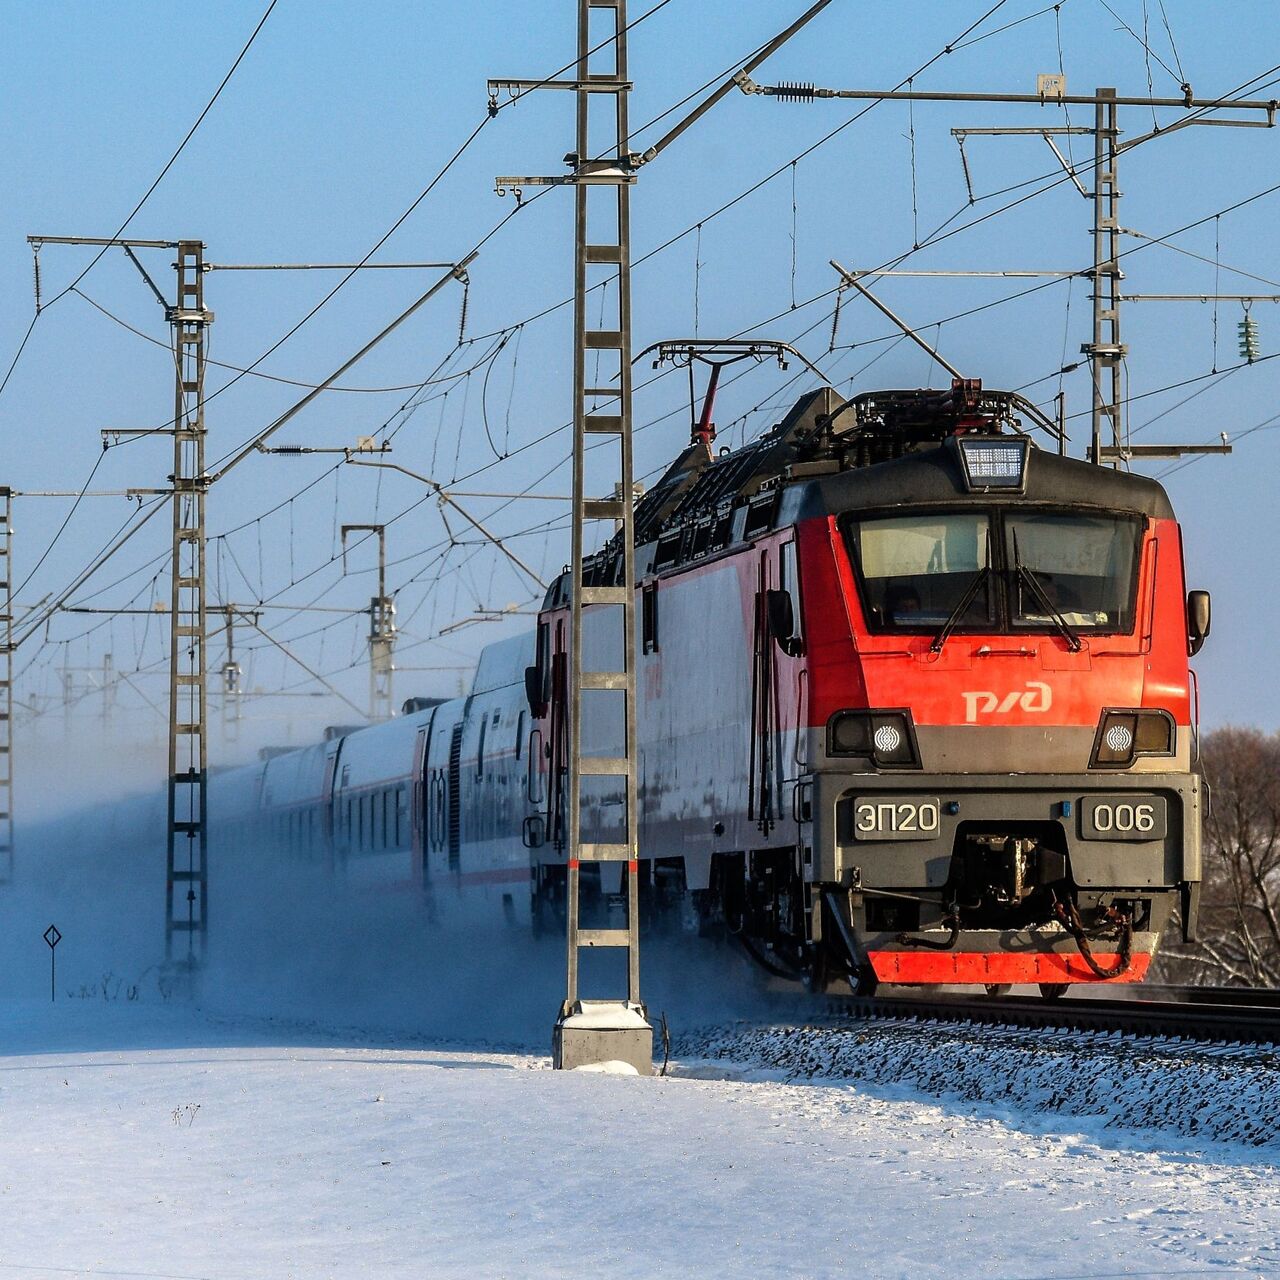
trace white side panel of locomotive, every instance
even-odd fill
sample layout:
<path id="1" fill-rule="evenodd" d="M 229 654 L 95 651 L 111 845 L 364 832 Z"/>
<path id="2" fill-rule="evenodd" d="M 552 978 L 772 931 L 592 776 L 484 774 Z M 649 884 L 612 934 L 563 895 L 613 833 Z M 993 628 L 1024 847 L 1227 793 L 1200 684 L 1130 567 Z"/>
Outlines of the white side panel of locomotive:
<path id="1" fill-rule="evenodd" d="M 687 856 L 691 884 L 696 883 L 713 852 L 749 849 L 766 843 L 747 814 L 751 764 L 753 598 L 754 584 L 743 585 L 738 556 L 694 573 L 661 580 L 657 590 L 657 650 L 639 657 L 640 829 L 642 859 Z"/>

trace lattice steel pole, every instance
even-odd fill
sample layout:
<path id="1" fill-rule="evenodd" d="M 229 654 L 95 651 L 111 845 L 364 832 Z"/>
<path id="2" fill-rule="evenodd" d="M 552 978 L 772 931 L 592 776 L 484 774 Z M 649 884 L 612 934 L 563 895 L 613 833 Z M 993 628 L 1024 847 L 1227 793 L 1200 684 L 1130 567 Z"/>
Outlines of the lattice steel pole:
<path id="1" fill-rule="evenodd" d="M 554 1031 L 555 1066 L 568 1067 L 610 1056 L 629 1061 L 643 1071 L 651 1071 L 652 1033 L 640 996 L 639 965 L 634 521 L 633 514 L 630 234 L 630 189 L 635 177 L 629 142 L 626 0 L 579 0 L 576 79 L 573 514 L 571 541 L 572 581 L 568 734 L 569 760 L 567 819 L 567 993 Z M 587 929 L 581 927 L 581 862 L 624 862 L 626 927 Z M 579 989 L 580 949 L 596 947 L 625 948 L 627 959 L 626 1002 L 582 1001 Z M 582 778 L 607 776 L 623 793 L 622 831 L 610 842 L 582 841 Z M 594 693 L 622 700 L 623 739 L 620 757 L 591 756 L 584 751 L 585 694 Z M 583 612 L 587 605 L 607 606 L 610 632 L 619 626 L 623 668 L 613 672 L 585 670 Z M 612 520 L 622 549 L 619 581 L 587 585 L 584 573 L 584 541 L 589 522 Z M 588 435 L 614 437 L 618 447 L 615 498 L 595 500 L 586 497 L 585 448 Z M 593 329 L 588 316 L 588 294 L 594 284 L 609 293 L 608 284 L 590 279 L 593 265 L 616 271 L 616 327 Z M 605 69 L 592 69 L 591 10 L 608 10 L 613 16 L 612 43 L 604 46 Z M 613 142 L 604 158 L 592 160 L 592 101 L 612 110 Z M 593 352 L 609 364 L 599 387 L 588 384 L 587 363 Z M 607 207 L 588 220 L 600 188 L 613 192 L 612 236 Z M 593 412 L 607 402 L 608 413 Z"/>
<path id="2" fill-rule="evenodd" d="M 224 742 L 230 743 L 238 741 L 241 717 L 241 700 L 243 671 L 235 656 L 234 633 L 236 612 L 234 604 L 225 607 L 226 623 L 225 635 L 226 647 L 226 659 L 222 668 L 222 729 Z"/>
<path id="3" fill-rule="evenodd" d="M 208 926 L 207 827 L 207 735 L 205 553 L 205 500 L 206 496 L 204 394 L 206 328 L 213 318 L 203 305 L 204 245 L 197 241 L 179 241 L 177 248 L 177 302 L 168 314 L 174 332 L 175 380 L 173 503 L 171 582 L 166 913 L 166 958 L 194 970 L 205 956 Z M 175 956 L 174 938 L 186 934 L 186 956 Z"/>
<path id="4" fill-rule="evenodd" d="M 1104 418 L 1110 421 L 1111 446 L 1118 449 L 1122 436 L 1121 366 L 1127 349 L 1122 345 L 1120 335 L 1120 287 L 1118 207 L 1120 196 L 1117 179 L 1118 139 L 1116 89 L 1099 87 L 1096 91 L 1094 135 L 1095 151 L 1093 205 L 1094 213 L 1093 236 L 1094 251 L 1092 307 L 1093 324 L 1092 341 L 1082 347 L 1090 362 L 1092 389 L 1092 432 L 1091 461 L 1101 462 Z"/>
<path id="5" fill-rule="evenodd" d="M 528 186 L 570 185 L 575 189 L 574 411 L 570 643 L 568 704 L 568 785 L 566 825 L 567 992 L 553 1035 L 553 1061 L 558 1069 L 611 1058 L 627 1061 L 646 1073 L 652 1071 L 652 1030 L 639 991 L 638 840 L 634 529 L 633 500 L 630 236 L 629 197 L 638 167 L 651 161 L 729 94 L 749 83 L 749 74 L 832 2 L 818 0 L 711 92 L 640 156 L 630 152 L 626 0 L 578 0 L 578 53 L 573 80 L 490 79 L 490 111 L 496 115 L 501 91 L 518 96 L 536 89 L 572 90 L 577 101 L 576 147 L 568 177 L 498 177 L 499 195 Z M 581 863 L 624 863 L 626 928 L 583 928 L 580 924 Z M 581 1000 L 579 993 L 579 949 L 616 947 L 627 951 L 627 997 L 625 1001 Z M 607 777 L 625 797 L 622 832 L 612 840 L 583 842 L 581 835 L 582 778 Z M 587 755 L 583 751 L 584 693 L 609 693 L 623 699 L 624 725 L 620 756 Z M 584 615 L 586 606 L 608 606 L 622 631 L 614 648 L 624 654 L 622 671 L 584 670 Z M 617 570 L 609 581 L 585 581 L 584 535 L 588 522 L 613 521 Z M 586 437 L 614 438 L 618 446 L 617 466 L 603 492 L 615 491 L 610 499 L 586 497 Z M 616 285 L 615 327 L 589 328 L 587 295 L 599 287 L 607 300 L 609 283 Z M 593 100 L 613 107 L 612 136 L 603 153 L 595 152 L 590 125 Z M 614 224 L 588 218 L 593 188 L 614 191 Z M 611 365 L 589 384 L 586 362 L 592 353 Z M 613 15 L 612 31 L 590 31 L 593 11 Z M 613 280 L 589 278 L 592 266 L 613 269 Z M 610 630 L 597 609 L 593 629 Z"/>
<path id="6" fill-rule="evenodd" d="M 12 528 L 11 519 L 12 490 L 4 485 L 0 490 L 0 884 L 12 883 L 14 871 L 14 788 L 13 682 Z"/>
<path id="7" fill-rule="evenodd" d="M 652 1070 L 652 1030 L 640 999 L 634 599 L 635 579 L 633 501 L 630 247 L 629 196 L 638 160 L 629 150 L 626 0 L 578 0 L 578 54 L 573 80 L 490 81 L 491 109 L 497 111 L 497 93 L 505 86 L 517 93 L 543 88 L 573 91 L 576 102 L 576 143 L 567 177 L 498 178 L 499 193 L 525 186 L 570 185 L 575 195 L 573 514 L 571 537 L 571 607 L 567 720 L 568 768 L 565 860 L 567 923 L 566 994 L 553 1032 L 553 1061 L 558 1069 L 612 1058 L 627 1061 L 646 1074 Z M 627 920 L 622 928 L 581 928 L 581 867 L 583 863 L 622 864 Z M 582 948 L 625 949 L 627 960 L 626 997 L 622 1000 L 581 1000 L 579 989 L 579 953 Z M 624 800 L 621 830 L 611 838 L 582 841 L 582 778 L 608 778 Z M 622 700 L 623 738 L 614 756 L 587 755 L 583 749 L 584 695 L 592 692 Z M 585 532 L 613 521 L 612 535 L 621 542 L 620 573 L 611 582 L 585 582 Z M 594 605 L 593 629 L 615 632 L 610 650 L 624 655 L 621 671 L 584 670 L 584 608 Z M 587 436 L 616 443 L 616 466 L 600 489 L 620 496 L 588 499 L 585 468 Z M 593 287 L 617 304 L 610 327 L 590 328 L 587 301 Z M 593 101 L 612 113 L 611 128 L 597 139 L 591 129 Z M 588 357 L 593 355 L 608 365 L 591 385 L 587 379 Z M 611 30 L 591 32 L 592 12 L 612 17 Z M 613 192 L 613 208 L 595 208 L 592 192 Z M 613 279 L 590 279 L 592 268 L 602 267 Z"/>
<path id="8" fill-rule="evenodd" d="M 374 722 L 387 721 L 394 716 L 394 652 L 396 637 L 394 599 L 386 594 L 386 526 L 382 524 L 347 524 L 340 527 L 345 569 L 346 540 L 349 533 L 364 532 L 376 535 L 378 542 L 378 593 L 371 598 L 369 607 L 370 627 L 368 636 L 369 658 L 369 719 Z"/>
<path id="9" fill-rule="evenodd" d="M 963 147 L 964 139 L 977 135 L 1042 135 L 1070 180 L 1083 195 L 1089 196 L 1075 169 L 1052 142 L 1052 134 L 1092 133 L 1094 137 L 1093 250 L 1092 339 L 1080 349 L 1089 358 L 1092 383 L 1091 461 L 1118 464 L 1134 456 L 1177 456 L 1178 446 L 1130 446 L 1123 442 L 1124 404 L 1122 370 L 1129 349 L 1121 342 L 1120 305 L 1125 299 L 1121 291 L 1118 156 L 1134 147 L 1190 126 L 1275 128 L 1280 104 L 1276 99 L 1196 98 L 1186 84 L 1182 98 L 1118 95 L 1115 88 L 1103 87 L 1088 95 L 1070 95 L 1062 75 L 1040 75 L 1037 94 L 895 90 L 836 89 L 801 83 L 760 85 L 741 72 L 734 81 L 744 92 L 787 101 L 829 100 L 958 102 L 1021 105 L 1086 105 L 1094 107 L 1093 129 L 1078 126 L 952 130 L 961 144 L 961 162 L 969 184 L 969 170 Z M 1118 140 L 1118 107 L 1140 106 L 1153 112 L 1153 129 L 1122 144 Z M 1175 108 L 1189 114 L 1161 126 L 1154 118 L 1156 108 Z M 1219 109 L 1262 113 L 1263 119 L 1224 118 L 1216 114 Z M 1230 452 L 1225 446 L 1191 446 L 1183 452 Z M 1102 444 L 1104 418 L 1110 420 L 1111 444 Z"/>

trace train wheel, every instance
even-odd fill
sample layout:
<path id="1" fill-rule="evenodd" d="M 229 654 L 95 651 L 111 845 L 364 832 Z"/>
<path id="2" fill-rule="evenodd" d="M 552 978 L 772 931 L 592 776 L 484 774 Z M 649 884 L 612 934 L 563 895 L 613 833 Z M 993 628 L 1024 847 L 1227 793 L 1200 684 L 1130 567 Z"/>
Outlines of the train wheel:
<path id="1" fill-rule="evenodd" d="M 1039 987 L 1042 997 L 1047 1000 L 1055 1000 L 1061 998 L 1066 992 L 1069 984 L 1063 983 L 1040 983 Z"/>
<path id="2" fill-rule="evenodd" d="M 1006 995 L 1011 989 L 1012 984 L 1008 983 L 988 983 L 984 985 L 987 995 L 993 997 L 998 997 Z"/>

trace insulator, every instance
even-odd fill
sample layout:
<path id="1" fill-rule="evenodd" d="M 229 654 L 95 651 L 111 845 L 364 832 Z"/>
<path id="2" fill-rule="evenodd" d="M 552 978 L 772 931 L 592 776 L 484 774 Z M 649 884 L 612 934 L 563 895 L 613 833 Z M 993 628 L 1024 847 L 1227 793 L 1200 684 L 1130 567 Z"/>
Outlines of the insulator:
<path id="1" fill-rule="evenodd" d="M 468 312 L 470 279 L 465 270 L 459 277 L 463 285 L 463 294 L 461 302 L 459 319 L 458 346 L 462 345 L 465 340 Z"/>
<path id="2" fill-rule="evenodd" d="M 796 102 L 812 102 L 815 97 L 815 87 L 814 83 L 792 82 L 784 82 L 776 86 L 773 96 L 783 101 Z"/>
<path id="3" fill-rule="evenodd" d="M 1257 322 L 1250 316 L 1246 314 L 1238 324 L 1239 346 L 1239 355 L 1252 365 L 1258 358 L 1260 353 Z"/>
<path id="4" fill-rule="evenodd" d="M 844 291 L 843 284 L 837 292 L 833 315 L 832 328 L 829 343 L 829 353 L 834 351 L 841 314 L 841 308 Z"/>

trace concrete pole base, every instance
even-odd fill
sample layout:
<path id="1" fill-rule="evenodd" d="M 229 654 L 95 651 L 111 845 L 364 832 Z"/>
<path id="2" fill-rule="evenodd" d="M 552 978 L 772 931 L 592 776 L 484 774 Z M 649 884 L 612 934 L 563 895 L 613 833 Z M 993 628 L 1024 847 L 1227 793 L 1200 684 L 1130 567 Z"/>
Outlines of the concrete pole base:
<path id="1" fill-rule="evenodd" d="M 561 1014 L 554 1028 L 552 1047 L 553 1067 L 558 1070 L 572 1070 L 580 1067 L 597 1066 L 615 1062 L 625 1064 L 641 1075 L 653 1075 L 653 1031 L 643 1006 L 621 1002 L 582 1000 Z"/>

